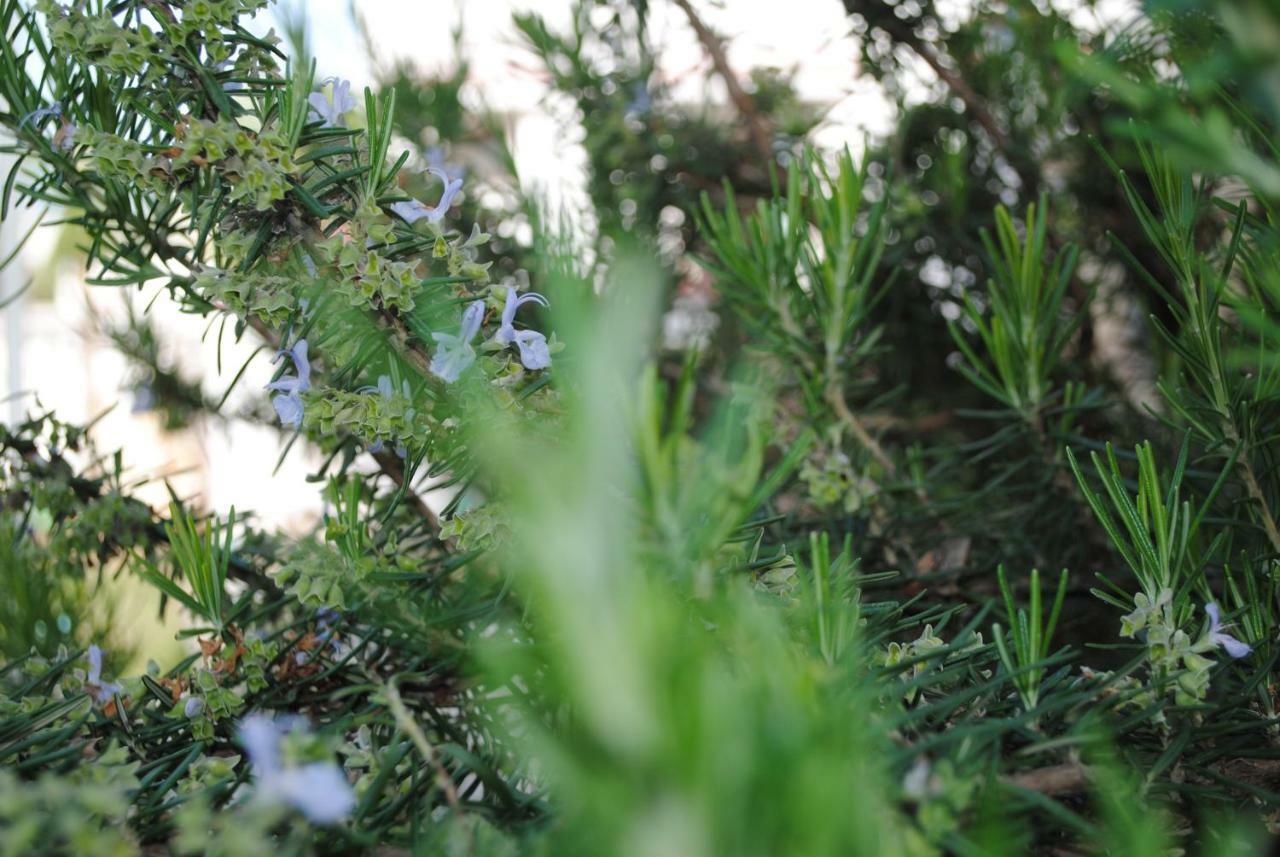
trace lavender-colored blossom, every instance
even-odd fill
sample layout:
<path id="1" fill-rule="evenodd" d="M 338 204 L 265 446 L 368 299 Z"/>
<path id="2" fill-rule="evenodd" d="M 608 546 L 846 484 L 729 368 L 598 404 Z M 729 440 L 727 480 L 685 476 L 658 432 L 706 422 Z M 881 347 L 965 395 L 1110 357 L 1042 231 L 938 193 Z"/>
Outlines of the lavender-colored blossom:
<path id="1" fill-rule="evenodd" d="M 287 355 L 292 361 L 297 372 L 296 376 L 284 376 L 266 385 L 266 389 L 282 393 L 272 398 L 272 403 L 280 419 L 281 424 L 295 429 L 301 426 L 304 409 L 300 394 L 310 389 L 310 366 L 308 358 L 308 345 L 305 339 L 301 339 L 292 348 L 278 352 L 273 360 L 274 364 Z"/>
<path id="2" fill-rule="evenodd" d="M 534 370 L 547 368 L 551 362 L 549 351 L 545 336 L 540 332 L 529 330 L 516 330 L 513 324 L 516 313 L 520 306 L 526 303 L 536 303 L 545 307 L 550 305 L 545 297 L 537 293 L 518 294 L 514 288 L 508 287 L 506 300 L 501 318 L 501 324 L 493 339 L 503 345 L 516 344 L 520 353 L 522 363 L 526 369 Z"/>
<path id="3" fill-rule="evenodd" d="M 902 789 L 905 797 L 918 802 L 928 796 L 930 780 L 932 775 L 931 766 L 927 758 L 920 757 L 913 765 L 904 776 L 902 783 Z"/>
<path id="4" fill-rule="evenodd" d="M 324 122 L 326 126 L 336 127 L 342 125 L 342 119 L 345 114 L 356 108 L 358 103 L 355 97 L 350 93 L 351 85 L 346 79 L 329 78 L 324 82 L 331 84 L 331 92 L 327 95 L 320 90 L 309 95 L 309 103 L 314 111 Z"/>
<path id="5" fill-rule="evenodd" d="M 640 117 L 647 115 L 652 107 L 652 99 L 648 89 L 643 81 L 637 81 L 633 87 L 631 97 L 625 108 L 626 115 Z"/>
<path id="6" fill-rule="evenodd" d="M 304 417 L 304 406 L 299 396 L 291 394 L 273 397 L 272 404 L 282 425 L 295 429 L 300 428 Z"/>
<path id="7" fill-rule="evenodd" d="M 444 186 L 440 200 L 435 208 L 435 220 L 441 219 L 452 205 L 463 185 L 463 177 L 452 178 L 445 169 L 432 166 L 427 168 L 427 172 L 439 178 Z"/>
<path id="8" fill-rule="evenodd" d="M 461 177 L 451 179 L 449 175 L 443 168 L 428 167 L 427 171 L 441 180 L 445 186 L 440 199 L 436 206 L 429 206 L 415 199 L 394 203 L 390 207 L 391 211 L 409 224 L 415 223 L 420 219 L 426 219 L 434 225 L 442 220 L 461 189 L 463 182 Z"/>
<path id="9" fill-rule="evenodd" d="M 74 149 L 74 137 L 77 130 L 75 123 L 65 117 L 60 104 L 55 102 L 49 106 L 32 111 L 23 117 L 19 125 L 20 129 L 30 122 L 37 127 L 44 119 L 53 118 L 60 120 L 60 129 L 55 133 L 52 143 L 57 151 L 68 153 Z"/>
<path id="10" fill-rule="evenodd" d="M 183 710 L 186 717 L 190 719 L 200 716 L 205 710 L 205 702 L 203 698 L 199 696 L 191 696 L 186 700 Z"/>
<path id="11" fill-rule="evenodd" d="M 153 410 L 156 404 L 156 398 L 153 387 L 150 382 L 143 382 L 136 387 L 133 392 L 133 403 L 130 411 L 135 414 L 145 413 Z"/>
<path id="12" fill-rule="evenodd" d="M 1214 645 L 1223 647 L 1232 658 L 1241 658 L 1251 653 L 1251 646 L 1224 632 L 1221 628 L 1226 627 L 1221 623 L 1220 608 L 1216 603 L 1210 603 L 1206 605 L 1205 610 L 1210 619 L 1209 638 Z"/>
<path id="13" fill-rule="evenodd" d="M 112 682 L 103 682 L 101 677 L 103 654 L 101 649 L 96 645 L 91 645 L 88 650 L 89 670 L 84 684 L 98 704 L 104 704 L 110 701 L 113 696 L 122 692 L 122 686 Z"/>
<path id="14" fill-rule="evenodd" d="M 514 287 L 508 287 L 507 293 L 499 328 L 494 337 L 499 344 L 508 345 L 515 341 L 517 333 L 513 325 L 514 320 L 519 307 L 527 303 L 535 303 L 546 307 L 550 304 L 542 294 L 531 292 L 520 296 Z"/>
<path id="15" fill-rule="evenodd" d="M 316 619 L 318 630 L 317 639 L 323 646 L 327 646 L 336 657 L 343 657 L 350 647 L 338 631 L 338 626 L 343 620 L 342 614 L 330 608 L 322 607 L 317 610 Z"/>
<path id="16" fill-rule="evenodd" d="M 523 366 L 530 370 L 541 370 L 549 367 L 551 363 L 549 347 L 545 337 L 542 333 L 530 330 L 521 330 L 516 333 L 515 341 L 518 348 Z"/>
<path id="17" fill-rule="evenodd" d="M 416 199 L 405 201 L 395 202 L 389 206 L 391 211 L 407 223 L 412 224 L 423 218 L 431 218 L 433 214 L 433 209 Z"/>
<path id="18" fill-rule="evenodd" d="M 446 163 L 443 148 L 439 146 L 430 146 L 426 152 L 429 172 L 442 177 L 445 181 L 460 180 L 466 175 L 465 167 L 454 167 Z"/>
<path id="19" fill-rule="evenodd" d="M 54 118 L 61 119 L 63 114 L 61 106 L 58 102 L 54 102 L 50 106 L 34 110 L 25 115 L 21 120 L 19 125 L 19 129 L 23 128 L 28 122 L 37 125 L 47 118 Z"/>
<path id="20" fill-rule="evenodd" d="M 253 714 L 240 723 L 239 740 L 246 751 L 256 778 L 258 799 L 285 803 L 299 810 L 310 820 L 319 824 L 332 824 L 346 816 L 355 805 L 355 796 L 342 769 L 334 762 L 315 762 L 284 766 L 279 745 L 286 734 L 298 728 L 305 728 L 301 718 L 274 719 L 261 714 Z"/>
<path id="21" fill-rule="evenodd" d="M 475 361 L 476 355 L 471 343 L 479 331 L 484 315 L 484 301 L 477 300 L 471 303 L 463 313 L 458 334 L 434 333 L 432 335 L 438 346 L 429 368 L 432 373 L 447 383 L 452 383 Z"/>

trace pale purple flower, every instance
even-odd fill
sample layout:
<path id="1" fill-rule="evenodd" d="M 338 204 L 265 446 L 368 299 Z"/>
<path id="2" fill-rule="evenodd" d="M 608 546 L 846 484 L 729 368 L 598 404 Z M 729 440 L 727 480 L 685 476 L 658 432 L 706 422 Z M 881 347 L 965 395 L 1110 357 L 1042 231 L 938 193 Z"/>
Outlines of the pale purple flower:
<path id="1" fill-rule="evenodd" d="M 330 608 L 322 607 L 317 610 L 316 619 L 319 632 L 316 637 L 323 645 L 327 644 L 335 656 L 342 657 L 349 648 L 342 635 L 338 633 L 338 626 L 343 620 L 342 614 Z"/>
<path id="2" fill-rule="evenodd" d="M 445 186 L 440 199 L 436 206 L 429 206 L 415 199 L 393 203 L 390 207 L 391 211 L 411 225 L 424 218 L 435 225 L 442 220 L 461 189 L 463 182 L 461 177 L 451 179 L 449 175 L 443 168 L 428 167 L 427 171 L 441 180 Z"/>
<path id="3" fill-rule="evenodd" d="M 431 146 L 426 150 L 429 171 L 438 176 L 443 176 L 446 182 L 456 179 L 461 180 L 465 175 L 465 168 L 459 167 L 453 167 L 446 163 L 443 148 L 439 146 Z"/>
<path id="4" fill-rule="evenodd" d="M 309 103 L 315 113 L 327 126 L 336 127 L 342 125 L 342 119 L 345 114 L 356 108 L 358 103 L 355 97 L 350 93 L 351 85 L 349 81 L 335 77 L 326 79 L 325 83 L 331 84 L 331 92 L 327 95 L 322 91 L 313 92 L 309 97 Z"/>
<path id="5" fill-rule="evenodd" d="M 19 129 L 23 127 L 29 122 L 38 125 L 45 119 L 50 117 L 60 119 L 62 118 L 62 108 L 58 102 L 54 102 L 50 106 L 34 110 L 25 115 L 20 122 Z"/>
<path id="6" fill-rule="evenodd" d="M 529 293 L 518 296 L 514 287 L 508 287 L 506 300 L 501 318 L 501 324 L 493 339 L 503 345 L 516 344 L 520 353 L 522 363 L 526 369 L 534 370 L 547 368 L 551 362 L 549 351 L 545 336 L 540 332 L 529 330 L 516 330 L 513 324 L 516 313 L 520 306 L 526 303 L 536 303 L 545 307 L 550 305 L 545 297 L 537 293 Z"/>
<path id="7" fill-rule="evenodd" d="M 112 682 L 103 682 L 101 677 L 103 654 L 101 649 L 96 645 L 91 645 L 88 650 L 89 670 L 84 684 L 98 704 L 104 704 L 110 701 L 113 696 L 122 692 L 122 686 Z"/>
<path id="8" fill-rule="evenodd" d="M 310 389 L 310 364 L 307 356 L 308 346 L 306 339 L 301 339 L 292 348 L 278 352 L 273 360 L 274 364 L 287 355 L 292 361 L 297 372 L 296 376 L 283 376 L 279 379 L 268 384 L 265 389 L 278 391 L 282 394 L 273 397 L 272 403 L 280 419 L 281 424 L 295 429 L 301 426 L 304 409 L 300 394 Z"/>
<path id="9" fill-rule="evenodd" d="M 632 95 L 625 108 L 625 115 L 639 117 L 647 116 L 652 107 L 652 99 L 647 87 L 643 81 L 637 81 L 632 88 Z"/>
<path id="10" fill-rule="evenodd" d="M 190 719 L 200 716 L 205 711 L 205 702 L 203 698 L 199 696 L 191 696 L 185 702 L 183 711 L 186 717 Z"/>
<path id="11" fill-rule="evenodd" d="M 434 333 L 432 335 L 438 346 L 429 368 L 432 373 L 447 383 L 453 383 L 475 361 L 476 355 L 471 343 L 479 331 L 483 319 L 485 307 L 483 301 L 478 300 L 471 303 L 463 313 L 458 334 Z"/>
<path id="12" fill-rule="evenodd" d="M 148 382 L 143 382 L 136 387 L 133 391 L 133 403 L 130 411 L 135 414 L 144 413 L 153 410 L 156 404 L 156 397 L 152 385 Z"/>
<path id="13" fill-rule="evenodd" d="M 294 393 L 273 397 L 272 404 L 282 425 L 295 429 L 300 428 L 303 420 L 305 409 L 300 397 Z"/>
<path id="14" fill-rule="evenodd" d="M 910 800 L 919 801 L 928 796 L 929 786 L 932 773 L 930 764 L 927 758 L 920 757 L 913 765 L 904 776 L 902 783 L 902 789 L 905 796 Z"/>
<path id="15" fill-rule="evenodd" d="M 74 138 L 77 128 L 76 124 L 65 117 L 60 104 L 55 102 L 48 107 L 40 108 L 25 115 L 20 122 L 19 130 L 30 121 L 34 127 L 39 125 L 45 118 L 54 118 L 60 120 L 60 128 L 55 134 L 53 140 L 53 147 L 61 152 L 68 153 L 74 149 Z"/>
<path id="16" fill-rule="evenodd" d="M 544 335 L 540 332 L 529 330 L 522 330 L 517 332 L 515 341 L 520 353 L 521 361 L 525 368 L 531 370 L 541 370 L 550 366 L 551 360 L 548 344 Z"/>
<path id="17" fill-rule="evenodd" d="M 314 762 L 287 766 L 283 764 L 280 746 L 281 740 L 294 729 L 306 727 L 302 718 L 274 719 L 261 714 L 253 714 L 241 721 L 238 739 L 246 751 L 256 778 L 258 799 L 285 803 L 299 810 L 310 820 L 319 824 L 335 823 L 347 815 L 355 805 L 355 796 L 341 767 L 332 762 Z"/>
<path id="18" fill-rule="evenodd" d="M 1221 646 L 1233 658 L 1241 658 L 1251 653 L 1251 646 L 1224 632 L 1222 628 L 1227 626 L 1222 625 L 1219 606 L 1215 603 L 1206 604 L 1205 610 L 1210 619 L 1209 638 L 1214 645 Z"/>
<path id="19" fill-rule="evenodd" d="M 451 178 L 448 172 L 442 168 L 431 166 L 427 168 L 427 172 L 439 178 L 444 185 L 440 201 L 435 208 L 437 213 L 437 219 L 443 217 L 450 207 L 463 186 L 463 177 Z"/>
<path id="20" fill-rule="evenodd" d="M 392 203 L 389 207 L 392 212 L 407 223 L 412 224 L 425 217 L 431 217 L 433 209 L 416 199 Z"/>

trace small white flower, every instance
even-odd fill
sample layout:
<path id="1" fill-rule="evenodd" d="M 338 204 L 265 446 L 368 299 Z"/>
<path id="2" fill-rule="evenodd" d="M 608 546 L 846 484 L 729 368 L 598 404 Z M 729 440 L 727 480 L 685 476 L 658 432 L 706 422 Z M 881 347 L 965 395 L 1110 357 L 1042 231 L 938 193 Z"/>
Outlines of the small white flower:
<path id="1" fill-rule="evenodd" d="M 51 118 L 61 119 L 63 115 L 61 105 L 54 101 L 50 106 L 37 109 L 26 114 L 19 123 L 19 130 L 29 122 L 34 125 L 38 125 L 46 118 Z"/>
<path id="2" fill-rule="evenodd" d="M 295 429 L 301 427 L 304 409 L 300 394 L 310 389 L 310 366 L 308 358 L 308 345 L 306 339 L 301 339 L 291 348 L 278 352 L 272 362 L 277 362 L 286 355 L 291 359 L 297 372 L 296 376 L 284 376 L 266 385 L 266 389 L 282 393 L 272 398 L 272 403 L 282 424 Z"/>
<path id="3" fill-rule="evenodd" d="M 443 177 L 446 183 L 451 180 L 464 178 L 466 168 L 458 167 L 453 167 L 446 163 L 444 156 L 444 150 L 439 146 L 430 146 L 426 152 L 430 172 Z"/>
<path id="4" fill-rule="evenodd" d="M 526 369 L 533 370 L 545 369 L 551 365 L 551 359 L 548 344 L 544 335 L 540 332 L 529 330 L 517 331 L 515 341 L 521 356 L 521 362 Z"/>
<path id="5" fill-rule="evenodd" d="M 475 361 L 476 355 L 471 343 L 478 332 L 484 316 L 484 301 L 477 300 L 471 303 L 463 313 L 458 334 L 432 333 L 433 339 L 439 344 L 429 368 L 432 373 L 447 383 L 452 383 Z"/>
<path id="6" fill-rule="evenodd" d="M 414 224 L 420 219 L 425 219 L 434 224 L 440 222 L 445 216 L 461 189 L 464 180 L 460 177 L 452 178 L 443 168 L 429 167 L 427 172 L 439 178 L 444 186 L 440 200 L 435 206 L 429 206 L 415 199 L 393 203 L 390 207 L 391 211 L 409 224 Z"/>
<path id="7" fill-rule="evenodd" d="M 390 205 L 390 210 L 406 222 L 410 224 L 416 223 L 420 219 L 432 217 L 434 209 L 415 199 L 397 202 Z"/>
<path id="8" fill-rule="evenodd" d="M 355 805 L 355 796 L 342 769 L 334 762 L 315 762 L 291 766 L 283 765 L 280 750 L 281 739 L 296 728 L 304 728 L 302 718 L 273 719 L 261 714 L 254 714 L 241 721 L 238 740 L 246 750 L 256 778 L 258 799 L 285 803 L 299 810 L 310 820 L 319 824 L 332 824 L 346 816 Z"/>
<path id="9" fill-rule="evenodd" d="M 537 293 L 518 294 L 514 288 L 509 286 L 499 328 L 494 337 L 495 341 L 503 345 L 516 344 L 521 356 L 521 361 L 526 369 L 534 370 L 547 368 L 551 362 L 548 345 L 545 336 L 540 332 L 529 330 L 516 330 L 513 324 L 516 313 L 520 306 L 527 303 L 536 303 L 545 307 L 550 305 L 545 297 Z"/>
<path id="10" fill-rule="evenodd" d="M 152 385 L 148 382 L 143 382 L 133 389 L 133 403 L 130 411 L 135 414 L 150 412 L 156 406 L 156 399 Z"/>
<path id="11" fill-rule="evenodd" d="M 904 794 L 908 799 L 919 801 L 926 797 L 928 793 L 931 775 L 931 766 L 927 758 L 921 756 L 908 771 L 905 775 L 902 782 L 902 789 Z"/>
<path id="12" fill-rule="evenodd" d="M 56 150 L 65 153 L 69 153 L 75 148 L 74 137 L 77 130 L 76 124 L 65 116 L 59 103 L 55 102 L 48 107 L 40 108 L 25 115 L 19 123 L 19 130 L 30 122 L 34 127 L 39 126 L 46 118 L 53 118 L 59 120 L 60 126 L 53 138 L 52 144 Z"/>
<path id="13" fill-rule="evenodd" d="M 123 689 L 121 685 L 111 682 L 103 682 L 101 677 L 103 656 L 102 650 L 96 645 L 91 645 L 88 650 L 89 670 L 85 682 L 85 686 L 97 703 L 104 704 L 108 702 L 117 694 L 121 693 Z"/>
<path id="14" fill-rule="evenodd" d="M 336 78 L 330 78 L 324 81 L 332 86 L 328 95 L 321 91 L 314 92 L 309 97 L 309 103 L 317 116 L 324 121 L 325 126 L 335 127 L 341 126 L 343 117 L 358 105 L 356 98 L 350 93 L 351 85 L 349 81 Z"/>
<path id="15" fill-rule="evenodd" d="M 1223 647 L 1232 658 L 1241 658 L 1251 653 L 1251 646 L 1220 630 L 1224 627 L 1221 622 L 1219 606 L 1215 603 L 1206 604 L 1205 610 L 1210 619 L 1209 638 L 1214 645 Z"/>

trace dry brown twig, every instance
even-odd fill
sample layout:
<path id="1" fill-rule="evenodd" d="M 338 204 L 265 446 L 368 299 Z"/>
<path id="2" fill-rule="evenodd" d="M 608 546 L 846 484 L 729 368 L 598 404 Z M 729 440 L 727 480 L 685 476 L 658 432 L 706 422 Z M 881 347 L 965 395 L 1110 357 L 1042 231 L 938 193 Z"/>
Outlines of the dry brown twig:
<path id="1" fill-rule="evenodd" d="M 700 43 L 708 55 L 717 74 L 723 79 L 731 100 L 747 124 L 748 130 L 754 145 L 766 164 L 773 161 L 772 134 L 767 121 L 760 113 L 752 97 L 743 87 L 730 65 L 723 41 L 701 18 L 688 0 L 675 0 L 676 5 L 684 12 Z"/>

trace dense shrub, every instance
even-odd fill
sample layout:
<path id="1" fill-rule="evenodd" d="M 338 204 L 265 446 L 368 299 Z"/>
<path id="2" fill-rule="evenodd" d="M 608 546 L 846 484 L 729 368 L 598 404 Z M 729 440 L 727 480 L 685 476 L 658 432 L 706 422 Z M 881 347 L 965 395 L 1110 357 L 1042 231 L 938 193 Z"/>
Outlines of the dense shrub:
<path id="1" fill-rule="evenodd" d="M 0 205 L 54 207 L 80 240 L 95 287 L 138 291 L 210 320 L 211 332 L 264 345 L 277 373 L 248 411 L 232 413 L 159 358 L 166 331 L 143 312 L 111 334 L 169 429 L 216 418 L 277 425 L 286 451 L 314 447 L 325 513 L 305 538 L 262 529 L 252 511 L 214 515 L 177 495 L 166 510 L 142 503 L 91 433 L 39 408 L 0 433 L 0 849 L 5 853 L 799 854 L 1248 853 L 1280 816 L 1276 702 L 1280 313 L 1279 14 L 1266 2 L 1154 3 L 1125 25 L 1086 28 L 1042 3 L 982 3 L 955 19 L 924 3 L 843 2 L 869 73 L 900 99 L 896 132 L 856 155 L 813 146 L 821 111 L 798 98 L 786 73 L 759 68 L 741 82 L 694 4 L 675 0 L 713 60 L 734 114 L 676 102 L 658 78 L 646 3 L 579 2 L 570 34 L 528 14 L 514 22 L 577 121 L 587 155 L 589 218 L 564 218 L 521 194 L 498 120 L 464 105 L 465 73 L 428 81 L 401 67 L 376 89 L 316 78 L 297 33 L 291 54 L 242 25 L 262 0 L 0 1 L 0 115 L 14 159 Z M 189 653 L 177 663 L 131 672 L 97 592 L 105 575 L 127 575 L 158 592 Z M 938 87 L 921 100 L 902 94 L 913 57 L 932 70 Z M 233 388 L 249 367 L 225 368 Z"/>

